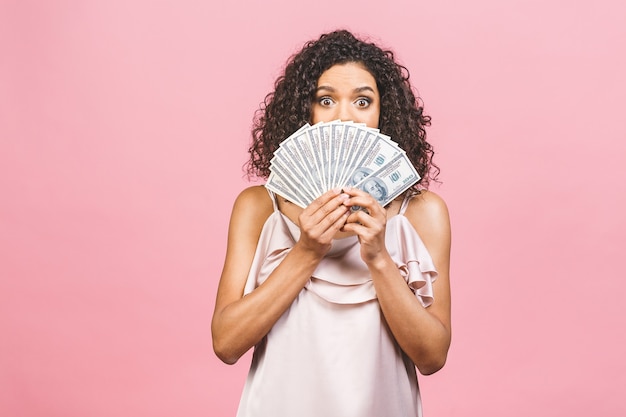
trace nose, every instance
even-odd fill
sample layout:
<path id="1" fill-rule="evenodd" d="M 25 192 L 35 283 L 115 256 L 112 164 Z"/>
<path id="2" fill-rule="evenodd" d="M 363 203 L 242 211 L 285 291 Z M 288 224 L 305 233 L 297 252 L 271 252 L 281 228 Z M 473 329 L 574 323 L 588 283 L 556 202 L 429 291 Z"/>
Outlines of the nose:
<path id="1" fill-rule="evenodd" d="M 344 102 L 340 102 L 337 106 L 337 111 L 335 115 L 336 119 L 339 119 L 343 121 L 354 121 L 353 118 L 352 110 L 349 103 Z"/>

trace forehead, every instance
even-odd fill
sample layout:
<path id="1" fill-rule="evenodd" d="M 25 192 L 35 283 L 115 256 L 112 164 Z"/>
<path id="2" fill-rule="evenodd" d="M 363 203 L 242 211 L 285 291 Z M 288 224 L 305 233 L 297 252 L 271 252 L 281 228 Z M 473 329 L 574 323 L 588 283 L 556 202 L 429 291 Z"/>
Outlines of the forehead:
<path id="1" fill-rule="evenodd" d="M 328 84 L 365 85 L 373 87 L 376 87 L 376 81 L 373 75 L 367 70 L 363 64 L 356 62 L 349 62 L 347 63 L 334 65 L 322 73 L 318 80 L 318 86 Z"/>

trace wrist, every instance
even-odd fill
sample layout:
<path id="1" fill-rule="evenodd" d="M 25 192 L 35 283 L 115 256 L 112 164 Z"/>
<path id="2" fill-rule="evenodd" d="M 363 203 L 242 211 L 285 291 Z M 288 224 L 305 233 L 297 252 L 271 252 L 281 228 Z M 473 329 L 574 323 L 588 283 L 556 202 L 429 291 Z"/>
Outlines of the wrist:
<path id="1" fill-rule="evenodd" d="M 291 253 L 298 258 L 298 261 L 304 264 L 310 263 L 316 265 L 324 258 L 326 251 L 321 251 L 313 249 L 307 246 L 300 241 L 296 242 L 291 250 Z"/>
<path id="2" fill-rule="evenodd" d="M 386 250 L 377 253 L 374 257 L 364 260 L 369 269 L 373 274 L 376 272 L 383 272 L 388 270 L 391 268 L 396 269 L 395 263 L 389 254 Z"/>

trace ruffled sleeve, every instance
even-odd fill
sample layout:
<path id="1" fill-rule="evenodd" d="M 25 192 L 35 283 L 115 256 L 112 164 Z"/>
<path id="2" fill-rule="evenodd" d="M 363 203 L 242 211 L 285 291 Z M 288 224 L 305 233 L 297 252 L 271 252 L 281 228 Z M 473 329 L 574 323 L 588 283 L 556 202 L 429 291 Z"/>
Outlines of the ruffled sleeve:
<path id="1" fill-rule="evenodd" d="M 333 241 L 333 247 L 327 256 L 320 263 L 305 286 L 305 289 L 334 304 L 357 304 L 373 300 L 377 298 L 372 279 L 365 263 L 361 260 L 358 239 L 354 236 Z M 409 286 L 423 305 L 427 307 L 432 304 L 433 298 L 432 284 L 438 275 L 432 260 L 425 246 L 410 222 L 402 215 L 396 215 L 388 221 L 386 235 L 386 246 L 394 262 Z M 262 230 L 244 290 L 244 295 L 248 294 L 264 282 L 287 255 L 299 237 L 299 229 L 277 210 L 267 220 Z"/>
<path id="2" fill-rule="evenodd" d="M 431 257 L 424 244 L 418 234 L 405 216 L 401 215 L 397 215 L 390 219 L 387 225 L 386 242 L 387 249 L 407 283 L 424 307 L 428 307 L 432 304 L 434 297 L 432 285 L 438 275 Z"/>
<path id="3" fill-rule="evenodd" d="M 326 301 L 337 304 L 354 304 L 366 302 L 377 298 L 370 272 L 360 256 L 360 248 L 356 237 L 344 239 L 344 242 L 334 241 L 330 255 L 323 260 L 315 271 L 307 284 L 306 289 L 315 293 Z M 434 298 L 432 285 L 438 275 L 431 257 L 420 237 L 406 217 L 402 215 L 396 215 L 388 221 L 386 233 L 386 245 L 389 252 L 400 273 L 423 306 L 427 307 L 431 305 Z"/>

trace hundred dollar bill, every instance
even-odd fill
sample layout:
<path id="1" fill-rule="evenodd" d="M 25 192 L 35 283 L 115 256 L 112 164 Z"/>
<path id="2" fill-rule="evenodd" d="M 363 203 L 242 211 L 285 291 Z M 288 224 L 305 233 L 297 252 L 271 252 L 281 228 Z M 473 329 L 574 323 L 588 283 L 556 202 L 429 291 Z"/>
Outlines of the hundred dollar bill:
<path id="1" fill-rule="evenodd" d="M 400 153 L 377 171 L 373 172 L 356 185 L 355 187 L 367 192 L 371 195 L 384 207 L 418 181 L 420 177 L 408 158 L 405 153 Z"/>
<path id="2" fill-rule="evenodd" d="M 304 172 L 308 173 L 309 178 L 315 195 L 319 196 L 325 192 L 326 190 L 322 183 L 313 150 L 307 134 L 303 134 L 295 138 L 286 145 L 292 150 L 294 155 L 297 155 L 297 161 L 303 168 Z"/>
<path id="3" fill-rule="evenodd" d="M 306 134 L 306 132 L 310 127 L 311 126 L 307 123 L 301 127 L 295 132 L 285 139 L 280 143 L 278 148 L 274 152 L 274 158 L 279 157 L 281 153 L 285 152 L 286 148 L 287 148 L 287 144 L 294 140 L 298 137 L 304 134 Z"/>
<path id="4" fill-rule="evenodd" d="M 302 201 L 308 205 L 312 201 L 316 198 L 316 195 L 311 191 L 305 176 L 301 174 L 298 168 L 292 164 L 290 160 L 286 157 L 280 158 L 272 158 L 271 165 L 272 173 L 276 175 L 281 181 L 285 185 L 294 190 L 297 190 L 303 198 Z"/>
<path id="5" fill-rule="evenodd" d="M 379 169 L 399 154 L 404 152 L 398 147 L 396 143 L 383 135 L 377 134 L 373 142 L 368 145 L 364 150 L 361 160 L 356 165 L 356 167 L 347 179 L 346 183 L 341 185 L 353 186 L 358 183 L 364 178 L 373 172 Z"/>
<path id="6" fill-rule="evenodd" d="M 276 174 L 272 172 L 269 177 L 265 185 L 266 188 L 271 191 L 282 196 L 291 202 L 303 208 L 304 208 L 308 205 L 300 194 L 297 189 L 293 189 L 283 182 Z"/>
<path id="7" fill-rule="evenodd" d="M 370 192 L 384 205 L 418 181 L 419 177 L 402 149 L 390 137 L 383 134 L 377 129 L 370 128 L 360 123 L 335 121 L 326 123 L 322 122 L 312 126 L 306 124 L 281 142 L 270 163 L 271 174 L 265 186 L 303 208 L 329 189 L 344 186 L 355 186 Z"/>
<path id="8" fill-rule="evenodd" d="M 326 155 L 328 143 L 324 144 L 322 135 L 320 131 L 320 127 L 324 123 L 318 123 L 307 130 L 308 136 L 307 134 L 308 143 L 302 143 L 303 147 L 306 151 L 310 150 L 314 162 L 313 167 L 316 171 L 312 171 L 319 181 L 320 189 L 324 192 L 329 189 L 328 186 L 325 175 L 325 168 L 327 157 Z"/>
<path id="9" fill-rule="evenodd" d="M 289 141 L 285 141 L 277 152 L 280 153 L 279 157 L 284 157 L 290 160 L 293 166 L 298 169 L 299 174 L 303 177 L 310 194 L 317 196 L 323 193 L 321 185 L 315 175 L 316 169 L 313 168 L 314 162 L 310 151 L 306 153 L 300 151 L 305 147 L 300 142 L 306 142 L 306 132 L 302 132 L 302 134 L 294 137 Z"/>
<path id="10" fill-rule="evenodd" d="M 346 122 L 341 123 L 339 122 L 332 122 L 329 127 L 330 129 L 330 151 L 328 159 L 330 184 L 330 188 L 336 188 L 339 184 L 337 173 L 337 169 L 339 165 L 339 157 L 344 140 L 343 141 L 344 133 L 350 124 Z"/>
<path id="11" fill-rule="evenodd" d="M 301 157 L 297 151 L 297 147 L 292 142 L 301 136 L 295 136 L 290 139 L 282 142 L 281 146 L 274 154 L 274 156 L 270 162 L 270 170 L 278 172 L 280 177 L 288 180 L 287 183 L 292 184 L 302 192 L 311 201 L 317 197 L 319 193 L 314 185 L 313 178 L 309 170 L 305 167 Z"/>
<path id="12" fill-rule="evenodd" d="M 350 177 L 360 165 L 360 161 L 362 160 L 367 149 L 369 149 L 376 136 L 375 132 L 368 128 L 360 127 L 348 156 L 349 156 L 344 166 L 344 171 L 342 176 L 340 179 L 340 184 L 346 184 L 350 179 Z"/>
<path id="13" fill-rule="evenodd" d="M 364 124 L 359 124 L 349 121 L 337 121 L 328 124 L 330 131 L 329 188 L 335 188 L 341 185 L 341 179 L 345 174 L 346 165 L 355 158 L 354 151 L 359 139 L 360 130 L 365 128 Z"/>
<path id="14" fill-rule="evenodd" d="M 295 132 L 293 133 L 285 139 L 280 143 L 278 148 L 274 151 L 274 157 L 278 156 L 284 149 L 285 148 L 285 144 L 291 141 L 296 137 L 306 133 L 306 130 L 311 127 L 310 126 L 307 122 Z"/>
<path id="15" fill-rule="evenodd" d="M 336 181 L 339 184 L 344 183 L 347 175 L 351 172 L 349 168 L 352 164 L 353 159 L 355 158 L 354 151 L 358 146 L 359 140 L 363 132 L 359 124 L 352 124 L 347 126 L 346 126 L 338 155 Z"/>
<path id="16" fill-rule="evenodd" d="M 333 186 L 331 179 L 331 171 L 330 173 L 331 165 L 332 142 L 331 135 L 332 131 L 331 128 L 332 124 L 337 122 L 331 122 L 327 123 L 320 123 L 318 127 L 321 151 L 322 163 L 322 170 L 323 180 L 326 190 L 331 189 Z"/>

